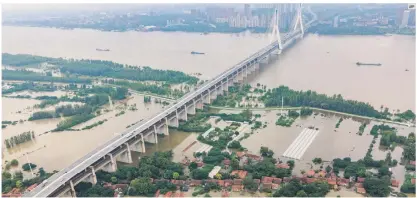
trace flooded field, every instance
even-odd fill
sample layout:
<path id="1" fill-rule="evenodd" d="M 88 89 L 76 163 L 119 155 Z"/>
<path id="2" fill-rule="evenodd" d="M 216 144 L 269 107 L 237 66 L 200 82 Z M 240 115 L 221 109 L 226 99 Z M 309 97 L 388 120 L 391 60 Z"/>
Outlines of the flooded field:
<path id="1" fill-rule="evenodd" d="M 105 123 L 88 130 L 74 131 L 68 131 L 49 133 L 40 136 L 36 136 L 35 141 L 27 142 L 19 145 L 11 149 L 2 148 L 2 154 L 4 160 L 18 159 L 20 161 L 24 161 L 23 154 L 30 151 L 29 157 L 30 161 L 34 163 L 48 171 L 59 170 L 67 166 L 112 137 L 125 130 L 127 126 L 136 122 L 142 119 L 146 119 L 154 113 L 162 110 L 162 105 L 156 104 L 143 104 L 143 96 L 135 96 L 126 103 L 129 105 L 136 103 L 137 111 L 132 111 L 126 110 L 126 113 L 117 117 L 114 115 L 120 111 L 113 110 L 101 115 L 81 125 L 89 125 L 100 120 L 109 119 Z M 32 129 L 38 135 L 55 128 L 60 119 L 48 119 L 50 120 L 29 121 L 19 124 L 7 126 L 3 131 L 3 139 Z M 3 120 L 10 120 L 27 119 L 31 113 L 26 113 L 16 114 L 15 112 L 40 103 L 40 101 L 28 99 L 3 98 Z M 186 136 L 179 136 L 177 141 L 183 140 Z"/>

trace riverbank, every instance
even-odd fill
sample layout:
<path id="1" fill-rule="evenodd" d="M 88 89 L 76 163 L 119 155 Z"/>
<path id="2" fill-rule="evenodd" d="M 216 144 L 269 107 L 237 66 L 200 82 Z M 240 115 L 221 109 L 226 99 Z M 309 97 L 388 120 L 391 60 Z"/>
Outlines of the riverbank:
<path id="1" fill-rule="evenodd" d="M 309 108 L 316 111 L 338 114 L 339 115 L 353 117 L 358 118 L 375 121 L 379 122 L 388 123 L 404 126 L 413 127 L 415 127 L 415 124 L 411 125 L 411 124 L 404 123 L 392 121 L 380 119 L 364 116 L 357 115 L 339 112 L 330 110 L 317 108 L 309 107 L 307 108 Z M 255 108 L 249 107 L 251 108 L 234 107 L 236 108 L 228 107 L 215 106 L 209 105 L 208 107 L 213 109 L 228 110 L 233 110 L 242 111 L 248 109 L 252 111 L 259 111 L 278 110 L 301 110 L 302 107 L 283 107 L 285 108 L 277 107 L 273 107 Z"/>

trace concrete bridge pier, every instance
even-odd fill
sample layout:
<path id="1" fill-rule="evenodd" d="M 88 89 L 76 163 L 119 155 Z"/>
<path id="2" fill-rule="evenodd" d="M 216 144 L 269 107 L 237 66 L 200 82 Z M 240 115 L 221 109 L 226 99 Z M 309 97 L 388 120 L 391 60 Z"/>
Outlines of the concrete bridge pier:
<path id="1" fill-rule="evenodd" d="M 210 94 L 210 104 L 211 102 L 211 101 L 215 100 L 217 97 L 217 90 L 216 92 L 217 88 L 215 85 L 215 88 L 212 90 L 209 89 L 209 94 L 210 92 L 209 96 Z"/>
<path id="2" fill-rule="evenodd" d="M 200 99 L 194 100 L 196 99 L 193 100 L 194 102 L 195 109 L 203 109 L 203 103 L 204 99 L 203 101 L 203 95 Z"/>
<path id="3" fill-rule="evenodd" d="M 76 193 L 73 182 L 72 181 L 71 179 L 70 181 L 70 191 L 69 191 L 71 195 L 71 197 L 76 197 Z"/>
<path id="4" fill-rule="evenodd" d="M 110 157 L 110 161 L 105 165 L 104 165 L 102 169 L 107 172 L 116 172 L 117 168 L 116 158 L 115 160 L 113 156 L 110 152 L 109 154 L 106 155 Z"/>
<path id="5" fill-rule="evenodd" d="M 194 99 L 192 104 L 187 106 L 186 109 L 186 113 L 191 115 L 195 115 L 196 113 L 195 101 Z"/>
<path id="6" fill-rule="evenodd" d="M 223 88 L 223 93 L 226 93 L 227 95 L 229 85 L 229 81 L 227 78 L 227 81 L 226 81 L 222 84 Z"/>
<path id="7" fill-rule="evenodd" d="M 134 142 L 130 145 L 132 151 L 144 153 L 146 152 L 144 138 L 142 134 L 140 134 L 141 138 Z"/>
<path id="8" fill-rule="evenodd" d="M 205 104 L 210 104 L 211 101 L 210 92 L 209 90 L 208 93 L 204 95 L 202 95 L 202 103 Z"/>
<path id="9" fill-rule="evenodd" d="M 144 135 L 144 140 L 147 142 L 155 144 L 159 143 L 158 142 L 157 133 L 154 131 L 152 131 L 152 132 L 145 136 Z"/>
<path id="10" fill-rule="evenodd" d="M 178 120 L 183 120 L 187 121 L 188 120 L 187 111 L 187 107 L 188 106 L 184 105 L 184 109 L 178 112 L 177 114 Z"/>
<path id="11" fill-rule="evenodd" d="M 178 112 L 176 112 L 176 116 L 174 116 L 170 118 L 168 118 L 168 125 L 174 127 L 178 127 L 179 125 Z"/>
<path id="12" fill-rule="evenodd" d="M 132 157 L 130 148 L 128 144 L 128 143 L 123 144 L 126 146 L 126 150 L 122 152 L 116 156 L 116 160 L 124 163 L 132 163 Z"/>
<path id="13" fill-rule="evenodd" d="M 224 91 L 223 93 L 223 83 L 220 83 L 220 85 L 216 87 L 217 96 L 218 95 L 223 95 Z"/>
<path id="14" fill-rule="evenodd" d="M 95 170 L 93 166 L 90 166 L 91 174 L 90 173 L 88 177 L 87 175 L 87 178 L 83 181 L 88 182 L 89 182 L 93 184 L 93 185 L 97 184 L 97 178 L 95 172 Z"/>

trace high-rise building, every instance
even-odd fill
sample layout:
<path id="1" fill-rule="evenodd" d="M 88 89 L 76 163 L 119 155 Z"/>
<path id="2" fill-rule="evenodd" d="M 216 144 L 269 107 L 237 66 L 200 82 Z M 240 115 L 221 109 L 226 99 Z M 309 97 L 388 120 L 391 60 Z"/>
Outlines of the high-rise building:
<path id="1" fill-rule="evenodd" d="M 403 28 L 407 27 L 409 19 L 410 14 L 410 10 L 404 10 L 400 26 L 398 27 Z"/>
<path id="2" fill-rule="evenodd" d="M 334 19 L 333 23 L 333 27 L 336 28 L 338 27 L 339 20 L 339 16 L 335 16 Z"/>
<path id="3" fill-rule="evenodd" d="M 415 27 L 416 15 L 416 11 L 417 10 L 414 9 L 410 10 L 410 12 L 408 22 L 408 26 L 412 26 Z"/>
<path id="4" fill-rule="evenodd" d="M 247 18 L 251 18 L 251 11 L 250 4 L 245 4 L 244 7 L 244 11 L 245 15 Z"/>

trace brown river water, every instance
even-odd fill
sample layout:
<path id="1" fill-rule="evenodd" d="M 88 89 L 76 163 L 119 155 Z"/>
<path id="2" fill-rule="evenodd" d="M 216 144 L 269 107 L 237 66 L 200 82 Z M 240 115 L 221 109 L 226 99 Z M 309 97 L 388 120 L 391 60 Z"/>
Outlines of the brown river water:
<path id="1" fill-rule="evenodd" d="M 394 35 L 389 37 L 381 36 L 326 36 L 308 35 L 289 50 L 284 52 L 277 61 L 265 66 L 252 82 L 264 84 L 271 88 L 280 85 L 286 85 L 293 89 L 302 90 L 310 89 L 327 94 L 340 94 L 346 98 L 369 102 L 376 107 L 387 106 L 391 109 L 415 109 L 415 37 Z M 4 26 L 2 31 L 3 35 L 3 52 L 16 54 L 20 53 L 54 57 L 83 58 L 109 60 L 120 63 L 164 69 L 180 70 L 189 73 L 201 73 L 203 79 L 210 79 L 266 45 L 270 41 L 265 35 L 244 33 L 245 34 L 210 34 L 206 35 L 187 33 L 102 32 L 91 30 L 64 30 L 48 28 L 22 27 L 10 27 Z M 86 131 L 72 131 L 47 134 L 37 137 L 36 141 L 23 144 L 13 149 L 7 149 L 3 146 L 2 154 L 5 160 L 18 159 L 24 161 L 23 154 L 29 152 L 30 161 L 50 171 L 54 169 L 59 170 L 70 164 L 113 136 L 126 129 L 126 126 L 153 115 L 162 110 L 162 106 L 156 104 L 144 105 L 142 96 L 137 96 L 128 103 L 137 103 L 139 111 L 127 111 L 123 116 L 115 117 L 116 110 L 89 121 L 85 126 L 104 119 L 110 120 L 101 125 Z M 369 136 L 353 137 L 360 124 L 356 122 L 344 121 L 341 126 L 345 125 L 345 132 L 338 134 L 331 132 L 338 119 L 329 118 L 320 121 L 308 120 L 323 125 L 323 130 L 313 143 L 310 150 L 305 155 L 307 159 L 319 152 L 325 160 L 334 157 L 343 157 L 344 151 L 350 149 L 350 144 L 343 139 L 351 139 L 358 146 L 367 148 L 371 140 Z M 300 128 L 278 130 L 273 123 L 276 118 L 275 114 L 271 117 L 265 116 L 270 122 L 263 136 L 253 135 L 243 143 L 250 150 L 257 150 L 261 145 L 252 143 L 257 142 L 273 147 L 276 143 L 276 153 L 283 152 L 300 132 Z M 6 98 L 2 97 L 3 120 L 12 120 L 27 119 L 31 113 L 14 113 L 41 102 L 35 100 Z M 3 139 L 31 129 L 40 134 L 55 127 L 59 119 L 45 121 L 27 122 L 8 127 L 2 131 Z M 173 149 L 190 134 L 182 132 L 171 132 L 170 136 L 163 138 L 157 146 L 146 147 L 148 152 Z M 381 67 L 355 66 L 357 62 L 382 63 Z M 325 143 L 334 149 L 337 144 L 340 149 L 328 153 L 326 148 L 319 147 Z M 364 156 L 366 150 L 351 154 L 354 159 Z M 110 52 L 97 52 L 95 48 L 109 48 Z M 205 52 L 205 55 L 190 55 L 191 51 Z M 275 138 L 277 130 L 287 133 Z M 277 142 L 277 138 L 284 143 Z"/>

